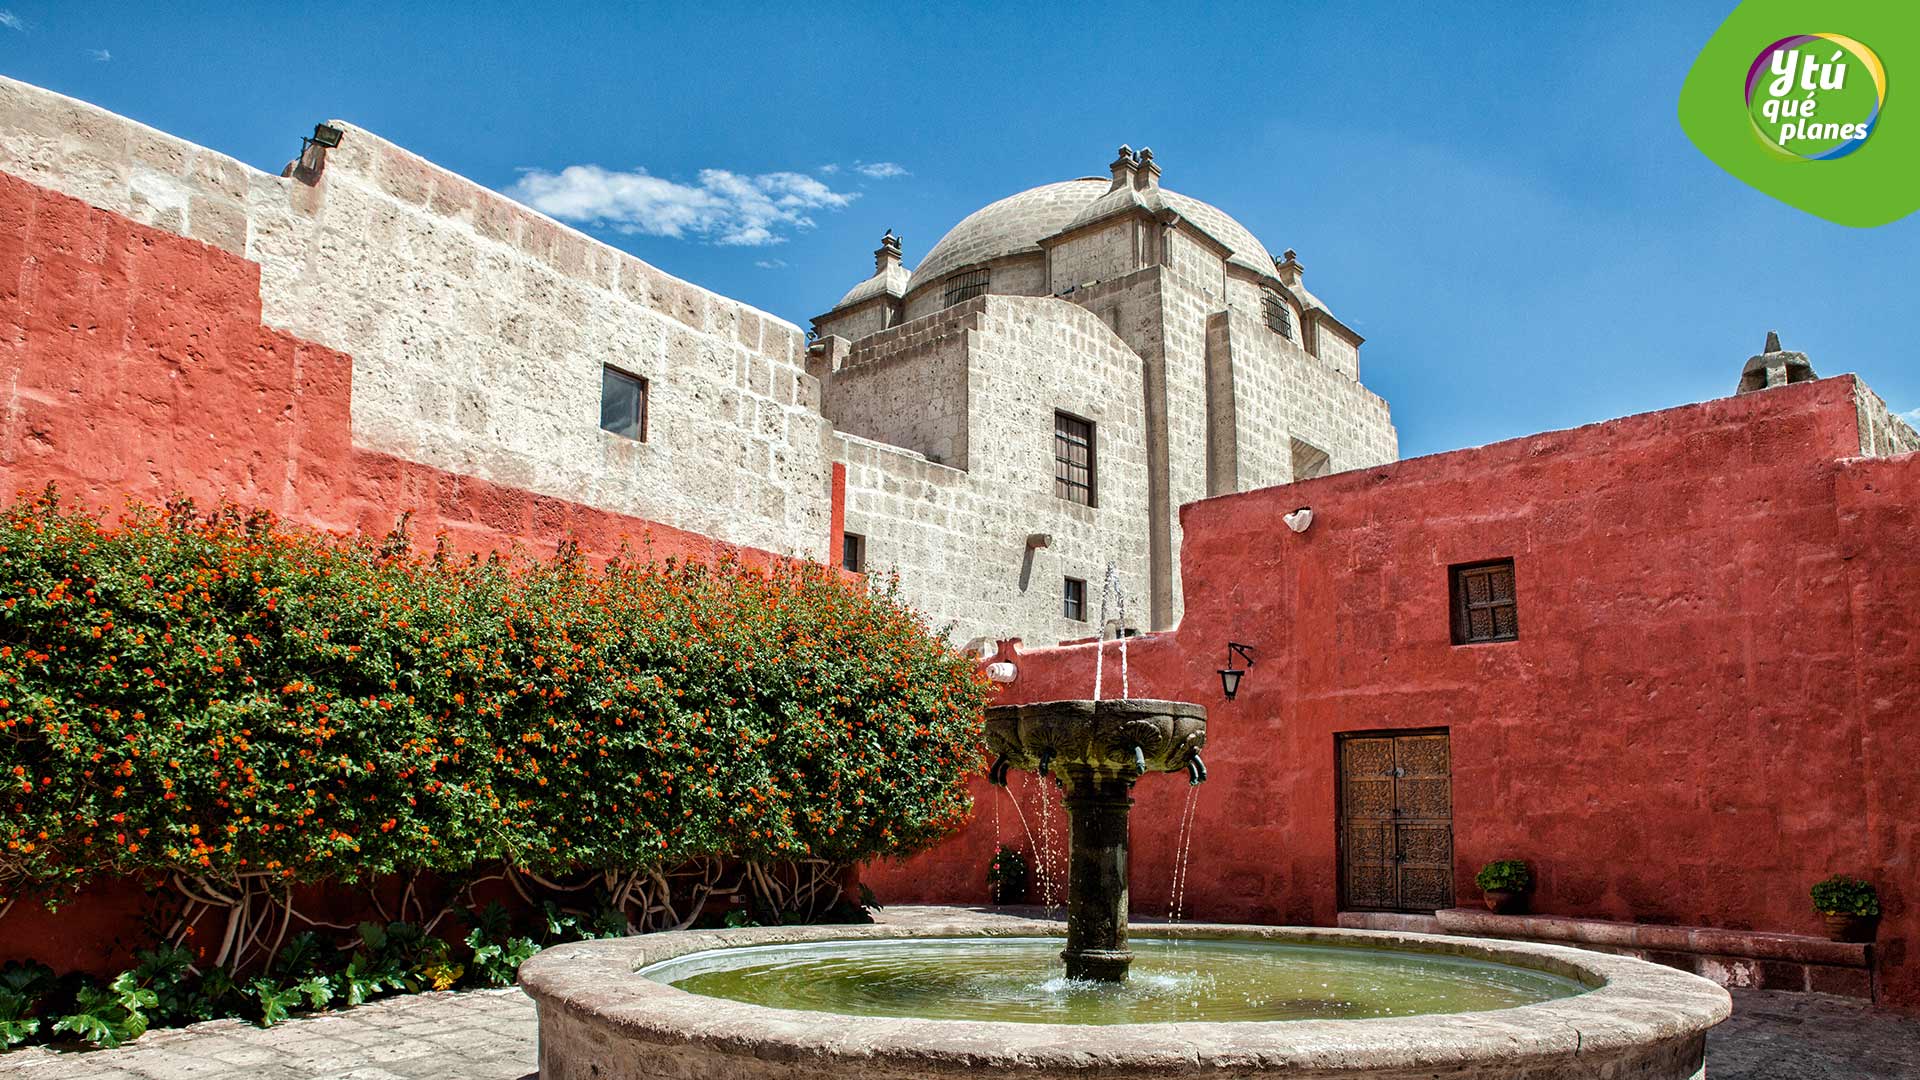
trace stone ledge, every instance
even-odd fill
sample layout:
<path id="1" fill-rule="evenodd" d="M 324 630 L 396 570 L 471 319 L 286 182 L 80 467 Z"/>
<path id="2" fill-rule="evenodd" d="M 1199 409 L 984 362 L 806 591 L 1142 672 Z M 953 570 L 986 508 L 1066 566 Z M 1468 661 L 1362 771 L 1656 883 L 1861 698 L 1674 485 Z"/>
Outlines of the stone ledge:
<path id="1" fill-rule="evenodd" d="M 1427 915 L 1369 912 L 1342 912 L 1338 920 L 1341 927 L 1565 944 L 1594 951 L 1637 957 L 1699 974 L 1727 987 L 1830 993 L 1869 999 L 1874 997 L 1872 946 L 1796 934 L 1634 923 L 1545 915 L 1503 915 L 1477 909 L 1453 908 Z"/>

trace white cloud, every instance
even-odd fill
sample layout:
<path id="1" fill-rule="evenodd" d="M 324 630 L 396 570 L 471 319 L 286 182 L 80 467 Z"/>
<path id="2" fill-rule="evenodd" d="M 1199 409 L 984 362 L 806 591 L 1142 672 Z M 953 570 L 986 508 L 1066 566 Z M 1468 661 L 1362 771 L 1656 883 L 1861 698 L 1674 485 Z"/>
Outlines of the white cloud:
<path id="1" fill-rule="evenodd" d="M 97 62 L 106 62 L 111 61 L 112 55 L 109 50 L 101 49 L 89 50 L 89 55 Z"/>
<path id="2" fill-rule="evenodd" d="M 910 175 L 909 171 L 899 164 L 887 161 L 869 163 L 857 162 L 854 167 L 856 171 L 867 177 L 877 179 L 887 179 Z"/>
<path id="3" fill-rule="evenodd" d="M 560 220 L 604 226 L 621 232 L 678 238 L 694 237 L 725 245 L 760 246 L 785 242 L 784 232 L 814 226 L 808 211 L 844 209 L 859 193 L 838 192 L 805 173 L 781 171 L 747 175 L 720 169 L 702 169 L 696 185 L 685 184 L 652 175 L 642 169 L 615 172 L 596 165 L 572 165 L 556 173 L 531 169 L 505 191 L 508 195 Z"/>
<path id="4" fill-rule="evenodd" d="M 0 9 L 0 25 L 19 32 L 26 32 L 27 28 L 25 21 L 19 16 L 10 10 Z"/>
<path id="5" fill-rule="evenodd" d="M 1896 415 L 1905 421 L 1910 425 L 1920 429 L 1920 408 L 1916 408 Z"/>
<path id="6" fill-rule="evenodd" d="M 755 262 L 756 267 L 764 269 L 780 269 L 789 266 L 784 260 L 776 259 L 762 259 Z"/>
<path id="7" fill-rule="evenodd" d="M 834 163 L 828 163 L 818 167 L 816 171 L 823 174 L 830 175 L 838 173 L 842 167 Z"/>

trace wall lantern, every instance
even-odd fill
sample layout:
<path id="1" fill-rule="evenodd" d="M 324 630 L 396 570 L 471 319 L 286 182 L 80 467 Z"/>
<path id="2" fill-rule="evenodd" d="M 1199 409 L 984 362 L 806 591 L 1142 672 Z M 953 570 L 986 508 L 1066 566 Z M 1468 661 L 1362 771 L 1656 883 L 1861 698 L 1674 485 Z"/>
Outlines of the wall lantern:
<path id="1" fill-rule="evenodd" d="M 1228 642 L 1227 666 L 1219 671 L 1225 699 L 1230 702 L 1234 700 L 1245 670 L 1234 666 L 1236 656 L 1245 662 L 1247 668 L 1253 666 L 1252 647 L 1234 642 Z"/>

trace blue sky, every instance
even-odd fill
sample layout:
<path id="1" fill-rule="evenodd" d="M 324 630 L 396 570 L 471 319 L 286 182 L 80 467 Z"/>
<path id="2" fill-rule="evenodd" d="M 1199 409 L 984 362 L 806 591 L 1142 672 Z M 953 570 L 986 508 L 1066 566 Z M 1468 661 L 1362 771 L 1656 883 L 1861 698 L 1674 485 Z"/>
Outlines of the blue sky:
<path id="1" fill-rule="evenodd" d="M 804 324 L 867 273 L 882 230 L 903 234 L 910 265 L 964 213 L 1030 185 L 1102 172 L 1118 143 L 1153 147 L 1167 186 L 1222 206 L 1276 251 L 1297 248 L 1311 288 L 1363 336 L 1362 379 L 1391 402 L 1407 457 L 1727 394 L 1771 327 L 1826 375 L 1858 371 L 1898 410 L 1920 410 L 1920 357 L 1911 300 L 1920 259 L 1916 218 L 1866 231 L 1825 223 L 1744 187 L 1693 150 L 1674 120 L 1678 89 L 1690 63 L 1731 3 L 1485 5 L 1451 18 L 1430 4 L 766 5 L 206 4 L 154 5 L 0 0 L 0 69 L 277 171 L 317 119 L 345 117 L 483 183 L 609 217 L 588 230 L 676 274 Z"/>

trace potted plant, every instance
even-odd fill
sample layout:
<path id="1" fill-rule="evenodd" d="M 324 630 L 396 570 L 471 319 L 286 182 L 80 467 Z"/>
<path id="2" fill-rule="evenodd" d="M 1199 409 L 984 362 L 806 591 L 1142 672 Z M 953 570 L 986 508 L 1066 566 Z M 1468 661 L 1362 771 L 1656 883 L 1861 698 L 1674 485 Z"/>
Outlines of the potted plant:
<path id="1" fill-rule="evenodd" d="M 1880 907 L 1876 890 L 1873 885 L 1861 879 L 1836 874 L 1813 885 L 1810 891 L 1815 910 L 1823 916 L 1830 940 L 1854 943 L 1870 943 L 1875 939 L 1880 916 Z"/>
<path id="2" fill-rule="evenodd" d="M 1029 883 L 1029 867 L 1026 859 L 1020 851 L 1010 846 L 1002 845 L 988 865 L 987 877 L 992 902 L 997 905 L 1021 903 L 1025 901 Z"/>
<path id="3" fill-rule="evenodd" d="M 1532 884 L 1531 872 L 1525 861 L 1512 859 L 1502 859 L 1489 862 L 1476 874 L 1475 883 L 1482 890 L 1487 908 L 1497 914 L 1520 914 L 1526 911 Z"/>

